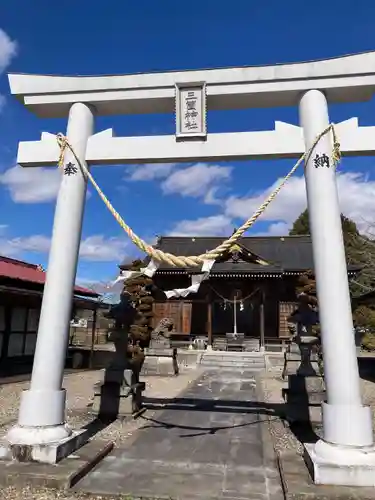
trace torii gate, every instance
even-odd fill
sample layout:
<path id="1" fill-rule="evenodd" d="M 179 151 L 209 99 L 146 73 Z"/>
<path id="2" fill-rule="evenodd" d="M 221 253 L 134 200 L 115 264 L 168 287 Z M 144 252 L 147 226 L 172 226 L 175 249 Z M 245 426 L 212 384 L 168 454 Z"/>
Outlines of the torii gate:
<path id="1" fill-rule="evenodd" d="M 216 69 L 116 76 L 76 77 L 9 74 L 11 93 L 40 117 L 68 117 L 67 137 L 81 161 L 88 165 L 266 158 L 296 158 L 311 147 L 317 135 L 329 125 L 327 102 L 349 102 L 370 100 L 375 92 L 375 51 L 327 60 L 271 66 Z M 317 483 L 375 486 L 375 450 L 373 440 L 371 410 L 362 404 L 339 206 L 334 168 L 330 161 L 332 150 L 332 139 L 327 135 L 318 143 L 305 168 L 306 183 L 324 355 L 327 402 L 323 404 L 324 437 L 314 445 L 305 444 L 305 449 Z M 46 283 L 44 292 L 30 389 L 22 393 L 18 423 L 7 435 L 9 444 L 29 445 L 32 453 L 43 444 L 50 457 L 39 455 L 38 461 L 56 459 L 56 449 L 66 444 L 70 453 L 78 444 L 77 434 L 65 425 L 66 394 L 62 386 L 73 287 L 75 279 L 87 182 L 75 165 L 74 157 L 68 152 L 65 159 L 65 169 L 57 200 Z M 276 121 L 274 131 L 206 134 L 206 109 L 231 109 L 286 106 L 299 105 L 301 128 Z M 94 134 L 94 119 L 96 115 L 154 113 L 176 111 L 176 136 L 114 137 L 111 129 Z M 375 127 L 360 127 L 355 117 L 336 127 L 343 155 L 375 155 Z M 23 167 L 56 165 L 59 154 L 56 137 L 44 132 L 40 141 L 19 143 L 18 161 Z"/>

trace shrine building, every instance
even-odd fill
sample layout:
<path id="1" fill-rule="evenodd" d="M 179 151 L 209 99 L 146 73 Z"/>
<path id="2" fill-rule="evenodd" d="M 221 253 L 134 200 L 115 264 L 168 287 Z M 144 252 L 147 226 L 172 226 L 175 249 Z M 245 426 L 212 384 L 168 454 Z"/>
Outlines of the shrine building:
<path id="1" fill-rule="evenodd" d="M 175 326 L 175 337 L 186 340 L 192 336 L 207 337 L 208 343 L 214 346 L 216 341 L 234 331 L 234 308 L 236 308 L 236 331 L 249 339 L 259 339 L 260 344 L 274 345 L 281 344 L 290 337 L 286 320 L 296 307 L 296 289 L 298 277 L 313 268 L 312 244 L 310 236 L 297 236 L 269 237 L 243 237 L 225 254 L 215 261 L 208 278 L 202 282 L 197 293 L 191 293 L 187 296 L 168 300 L 163 292 L 168 290 L 189 288 L 192 275 L 202 273 L 201 268 L 175 268 L 165 264 L 161 265 L 153 277 L 154 282 L 160 291 L 155 297 L 154 312 L 154 326 L 165 316 L 173 319 Z M 199 255 L 218 246 L 224 239 L 219 237 L 173 237 L 163 236 L 158 239 L 156 248 L 177 255 Z M 359 267 L 349 266 L 348 271 L 349 277 L 353 276 L 359 271 Z M 120 269 L 128 268 L 124 263 Z"/>

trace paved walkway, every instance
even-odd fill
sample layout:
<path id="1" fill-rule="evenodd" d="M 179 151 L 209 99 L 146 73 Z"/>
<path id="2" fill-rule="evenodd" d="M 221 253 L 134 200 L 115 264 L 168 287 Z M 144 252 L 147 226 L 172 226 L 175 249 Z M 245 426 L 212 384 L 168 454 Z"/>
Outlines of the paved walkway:
<path id="1" fill-rule="evenodd" d="M 138 432 L 138 436 L 128 449 L 118 448 L 109 456 L 90 474 L 80 482 L 77 489 L 99 494 L 122 494 L 136 497 L 187 500 L 211 500 L 215 499 L 238 500 L 279 500 L 283 498 L 278 472 L 265 418 L 257 402 L 256 381 L 252 372 L 226 372 L 210 371 L 203 374 L 181 397 L 166 402 L 166 409 L 158 411 L 152 419 L 144 418 L 144 425 Z M 148 404 L 160 404 L 161 400 L 149 400 Z"/>

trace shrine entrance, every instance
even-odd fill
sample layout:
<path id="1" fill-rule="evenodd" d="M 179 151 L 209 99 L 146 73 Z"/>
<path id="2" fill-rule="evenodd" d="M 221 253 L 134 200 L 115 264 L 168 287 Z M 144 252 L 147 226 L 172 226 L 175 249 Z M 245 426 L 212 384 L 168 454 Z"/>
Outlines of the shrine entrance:
<path id="1" fill-rule="evenodd" d="M 225 336 L 228 333 L 240 334 L 250 338 L 260 338 L 260 294 L 257 294 L 253 297 L 246 297 L 242 295 L 238 289 L 235 288 L 232 299 L 214 299 L 212 305 L 212 338 Z"/>
<path id="2" fill-rule="evenodd" d="M 256 317 L 259 313 L 259 309 L 257 309 L 251 304 L 246 304 L 241 308 L 240 304 L 232 304 L 225 306 L 219 301 L 214 301 L 213 306 L 212 333 L 213 337 L 221 337 L 226 335 L 226 333 L 232 333 L 235 331 L 234 326 L 234 308 L 236 308 L 237 324 L 237 332 L 242 334 L 246 337 L 256 338 L 260 336 L 259 329 L 259 321 L 256 321 Z"/>

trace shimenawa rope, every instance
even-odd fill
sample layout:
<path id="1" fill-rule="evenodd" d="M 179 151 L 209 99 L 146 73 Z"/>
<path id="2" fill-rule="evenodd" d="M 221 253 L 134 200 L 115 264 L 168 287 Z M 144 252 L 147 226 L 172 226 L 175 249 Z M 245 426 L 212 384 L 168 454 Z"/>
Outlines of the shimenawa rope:
<path id="1" fill-rule="evenodd" d="M 86 165 L 81 162 L 67 138 L 61 133 L 57 134 L 57 140 L 60 150 L 58 164 L 59 168 L 64 168 L 64 158 L 66 150 L 69 149 L 77 162 L 82 172 L 90 181 L 106 206 L 113 216 L 135 245 L 142 251 L 149 255 L 153 260 L 166 263 L 173 267 L 193 267 L 201 265 L 205 260 L 215 260 L 228 250 L 253 224 L 260 216 L 274 199 L 289 179 L 295 172 L 299 166 L 303 161 L 307 162 L 316 146 L 323 136 L 331 131 L 333 138 L 333 145 L 332 160 L 335 166 L 339 163 L 341 157 L 340 150 L 340 145 L 337 139 L 334 124 L 331 124 L 319 134 L 308 151 L 304 153 L 293 167 L 276 188 L 259 207 L 251 217 L 225 241 L 215 248 L 203 254 L 196 256 L 176 256 L 170 253 L 167 253 L 148 244 L 133 232 L 113 206 L 96 182 Z"/>

